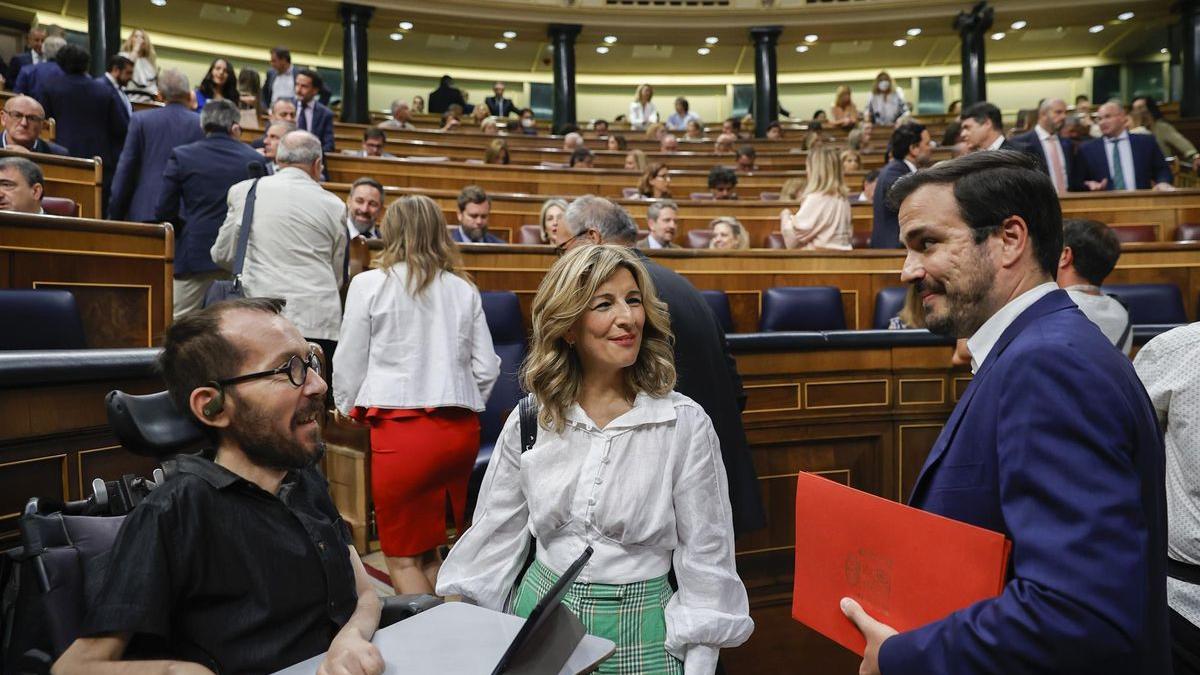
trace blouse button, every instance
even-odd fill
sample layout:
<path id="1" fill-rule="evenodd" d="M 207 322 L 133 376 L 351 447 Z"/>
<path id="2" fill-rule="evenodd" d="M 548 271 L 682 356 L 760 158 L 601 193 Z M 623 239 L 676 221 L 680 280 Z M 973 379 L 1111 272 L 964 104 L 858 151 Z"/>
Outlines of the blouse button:
<path id="1" fill-rule="evenodd" d="M 591 506 L 595 505 L 596 501 L 595 498 L 589 498 L 588 503 L 589 506 Z"/>
<path id="2" fill-rule="evenodd" d="M 596 477 L 594 482 L 596 485 L 600 485 L 602 483 L 602 479 L 600 477 Z"/>

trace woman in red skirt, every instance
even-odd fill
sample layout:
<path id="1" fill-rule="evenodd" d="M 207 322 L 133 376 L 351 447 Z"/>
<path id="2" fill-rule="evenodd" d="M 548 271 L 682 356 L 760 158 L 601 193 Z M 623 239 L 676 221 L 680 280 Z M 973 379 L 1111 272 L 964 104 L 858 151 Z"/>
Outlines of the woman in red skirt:
<path id="1" fill-rule="evenodd" d="M 446 505 L 449 498 L 455 519 L 464 519 L 467 485 L 479 447 L 479 416 L 499 373 L 500 358 L 495 354 L 478 291 L 461 270 L 461 260 L 436 202 L 416 194 L 394 201 L 380 224 L 385 247 L 378 268 L 356 275 L 350 283 L 338 346 L 334 356 L 334 398 L 338 411 L 371 424 L 372 490 L 380 540 L 394 589 L 399 593 L 432 593 L 440 564 L 435 549 L 446 542 Z"/>

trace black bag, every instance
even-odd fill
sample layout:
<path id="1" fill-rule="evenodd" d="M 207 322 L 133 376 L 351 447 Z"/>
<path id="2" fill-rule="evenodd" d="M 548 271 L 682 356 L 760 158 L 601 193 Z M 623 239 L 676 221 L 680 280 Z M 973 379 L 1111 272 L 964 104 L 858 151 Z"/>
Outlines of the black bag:
<path id="1" fill-rule="evenodd" d="M 204 308 L 225 300 L 245 297 L 240 277 L 243 269 L 254 210 L 257 184 L 259 179 L 256 178 L 246 196 L 233 271 L 234 278 L 230 280 L 218 280 L 213 282 L 206 291 L 203 303 Z"/>
<path id="2" fill-rule="evenodd" d="M 520 438 L 521 442 L 521 454 L 531 450 L 536 443 L 538 426 L 538 406 L 532 394 L 528 394 L 519 401 L 518 405 Z M 515 601 L 517 591 L 525 575 L 535 558 L 536 554 L 536 538 L 530 533 L 527 554 L 510 592 L 510 601 Z"/>

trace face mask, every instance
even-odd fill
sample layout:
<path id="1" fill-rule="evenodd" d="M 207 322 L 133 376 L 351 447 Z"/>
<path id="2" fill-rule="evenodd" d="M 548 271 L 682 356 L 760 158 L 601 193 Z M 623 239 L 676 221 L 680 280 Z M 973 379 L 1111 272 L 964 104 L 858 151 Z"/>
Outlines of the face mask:
<path id="1" fill-rule="evenodd" d="M 522 119 L 521 123 L 523 127 L 530 127 L 534 126 L 534 120 L 531 118 Z"/>
<path id="2" fill-rule="evenodd" d="M 878 88 L 880 91 L 885 92 L 889 91 L 891 84 L 890 82 L 885 80 L 878 83 Z"/>

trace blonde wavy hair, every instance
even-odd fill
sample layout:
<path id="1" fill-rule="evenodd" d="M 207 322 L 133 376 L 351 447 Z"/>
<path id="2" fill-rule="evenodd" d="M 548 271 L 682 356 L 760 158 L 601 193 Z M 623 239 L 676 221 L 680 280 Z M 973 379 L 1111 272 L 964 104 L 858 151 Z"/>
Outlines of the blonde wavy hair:
<path id="1" fill-rule="evenodd" d="M 145 58 L 151 63 L 157 65 L 157 55 L 148 34 L 142 28 L 134 28 L 123 43 L 119 51 L 130 55 L 131 60 L 135 60 L 140 57 Z M 133 52 L 133 39 L 135 34 L 140 32 L 142 34 L 143 42 L 140 50 L 136 53 Z"/>
<path id="2" fill-rule="evenodd" d="M 448 232 L 444 217 L 436 202 L 423 195 L 407 195 L 391 203 L 384 216 L 380 226 L 384 247 L 378 266 L 390 275 L 397 263 L 405 263 L 407 270 L 406 282 L 410 293 L 418 296 L 443 271 L 460 277 L 470 282 L 470 278 L 462 269 L 461 257 Z"/>
<path id="3" fill-rule="evenodd" d="M 806 163 L 807 181 L 800 197 L 815 193 L 839 196 L 846 196 L 849 190 L 845 182 L 841 158 L 837 150 L 832 147 L 820 147 L 809 152 Z"/>
<path id="4" fill-rule="evenodd" d="M 560 433 L 565 428 L 567 410 L 578 400 L 584 374 L 581 359 L 564 337 L 588 310 L 588 305 L 600 286 L 621 268 L 629 270 L 641 292 L 645 318 L 640 349 L 635 363 L 624 370 L 624 384 L 630 394 L 643 392 L 661 398 L 673 389 L 676 379 L 672 331 L 666 305 L 658 297 L 652 281 L 637 257 L 628 247 L 612 245 L 577 246 L 555 262 L 542 281 L 533 302 L 530 352 L 521 370 L 522 385 L 539 401 L 539 424 Z"/>

